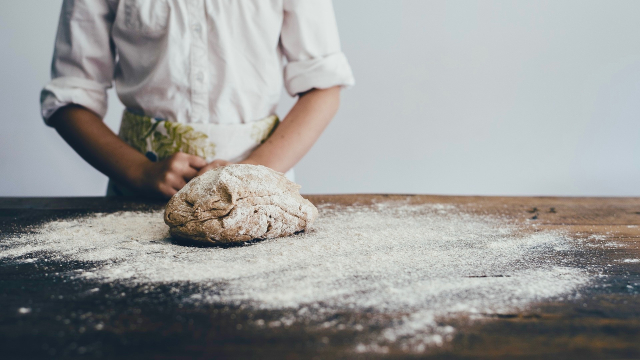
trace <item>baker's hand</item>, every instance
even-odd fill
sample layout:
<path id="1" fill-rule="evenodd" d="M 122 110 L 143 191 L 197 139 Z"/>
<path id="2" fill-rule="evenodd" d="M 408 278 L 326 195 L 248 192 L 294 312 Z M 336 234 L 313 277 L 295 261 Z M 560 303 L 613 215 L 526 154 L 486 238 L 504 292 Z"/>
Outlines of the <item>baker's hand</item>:
<path id="1" fill-rule="evenodd" d="M 224 160 L 219 159 L 215 160 L 203 167 L 199 170 L 196 176 L 197 176 L 201 175 L 210 170 L 215 168 L 232 164 L 231 162 Z"/>
<path id="2" fill-rule="evenodd" d="M 145 192 L 163 196 L 169 198 L 186 185 L 187 182 L 198 175 L 198 171 L 208 166 L 205 160 L 201 157 L 179 152 L 159 162 L 148 162 L 142 168 L 140 179 L 135 183 L 136 187 Z"/>

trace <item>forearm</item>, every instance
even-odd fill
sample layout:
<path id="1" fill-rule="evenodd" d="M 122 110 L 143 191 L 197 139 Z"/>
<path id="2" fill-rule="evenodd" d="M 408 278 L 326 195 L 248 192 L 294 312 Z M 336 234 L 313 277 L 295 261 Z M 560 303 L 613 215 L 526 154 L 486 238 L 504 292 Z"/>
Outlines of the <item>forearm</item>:
<path id="1" fill-rule="evenodd" d="M 284 120 L 276 129 L 272 135 L 245 160 L 240 163 L 260 164 L 281 172 L 285 172 L 292 168 L 311 148 L 335 115 L 339 107 L 340 95 L 340 86 L 327 89 L 315 89 L 301 96 Z"/>
<path id="2" fill-rule="evenodd" d="M 136 179 L 140 179 L 143 166 L 150 162 L 146 157 L 128 145 L 109 129 L 96 114 L 80 106 L 71 105 L 60 109 L 54 113 L 51 119 L 51 124 L 71 147 L 84 159 L 94 167 L 109 177 L 123 183 L 135 186 Z"/>

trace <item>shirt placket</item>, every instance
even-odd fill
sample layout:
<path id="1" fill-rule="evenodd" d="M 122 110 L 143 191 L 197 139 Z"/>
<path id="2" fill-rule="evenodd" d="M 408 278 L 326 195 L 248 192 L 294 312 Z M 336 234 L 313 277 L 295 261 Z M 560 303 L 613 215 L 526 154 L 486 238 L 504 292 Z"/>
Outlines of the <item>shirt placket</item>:
<path id="1" fill-rule="evenodd" d="M 190 62 L 191 102 L 192 113 L 191 116 L 191 121 L 197 123 L 202 123 L 208 120 L 208 81 L 209 75 L 207 69 L 208 60 L 207 47 L 206 14 L 204 0 L 189 0 L 189 25 L 191 33 Z"/>

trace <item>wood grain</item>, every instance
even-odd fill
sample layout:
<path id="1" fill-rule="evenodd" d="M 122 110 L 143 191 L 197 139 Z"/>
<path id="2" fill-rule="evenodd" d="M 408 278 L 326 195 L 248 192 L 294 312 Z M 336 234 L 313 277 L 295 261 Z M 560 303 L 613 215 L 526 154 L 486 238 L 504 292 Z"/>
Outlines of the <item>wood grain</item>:
<path id="1" fill-rule="evenodd" d="M 357 334 L 331 329 L 313 331 L 302 325 L 265 332 L 238 331 L 237 324 L 249 323 L 251 318 L 277 319 L 281 314 L 213 306 L 206 308 L 180 308 L 160 289 L 154 294 L 133 291 L 131 295 L 118 297 L 124 290 L 116 284 L 104 284 L 101 298 L 76 294 L 84 292 L 83 283 L 67 283 L 42 275 L 42 267 L 61 272 L 87 267 L 92 264 L 0 264 L 0 345 L 9 358 L 40 358 L 50 356 L 79 357 L 78 347 L 86 348 L 83 356 L 109 358 L 280 358 L 296 359 L 319 358 L 385 358 L 482 359 L 570 359 L 640 359 L 640 263 L 622 261 L 640 258 L 640 198 L 486 197 L 468 196 L 388 195 L 349 194 L 345 195 L 307 195 L 314 204 L 325 206 L 367 206 L 378 203 L 403 204 L 452 204 L 467 212 L 501 217 L 527 231 L 558 231 L 581 242 L 583 249 L 574 262 L 594 275 L 594 281 L 581 291 L 581 298 L 539 303 L 524 311 L 512 314 L 486 314 L 479 320 L 464 318 L 446 319 L 459 330 L 451 342 L 422 354 L 410 354 L 394 348 L 386 355 L 359 355 L 351 352 Z M 164 203 L 143 200 L 92 198 L 0 198 L 0 246 L 4 235 L 26 231 L 30 225 L 49 220 L 98 212 L 161 209 Z M 104 323 L 105 329 L 100 332 L 79 332 L 78 314 L 87 312 Z M 43 309 L 29 318 L 17 316 L 14 309 L 25 304 Z M 345 312 L 342 316 L 355 321 L 371 315 Z M 187 291 L 190 285 L 167 284 L 167 295 L 174 286 Z M 66 325 L 56 317 L 71 320 Z"/>

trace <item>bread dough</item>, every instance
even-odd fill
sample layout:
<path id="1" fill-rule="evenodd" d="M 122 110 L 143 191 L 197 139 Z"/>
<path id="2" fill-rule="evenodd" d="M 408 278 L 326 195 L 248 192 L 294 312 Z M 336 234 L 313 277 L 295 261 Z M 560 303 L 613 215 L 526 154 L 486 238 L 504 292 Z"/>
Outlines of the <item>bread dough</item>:
<path id="1" fill-rule="evenodd" d="M 173 237 L 215 244 L 246 241 L 258 238 L 272 238 L 290 235 L 309 228 L 318 215 L 316 207 L 299 194 L 300 185 L 290 181 L 283 174 L 266 167 L 257 165 L 235 164 L 211 170 L 200 176 L 193 179 L 177 193 L 173 196 L 166 206 L 164 220 L 170 227 L 170 232 Z"/>

